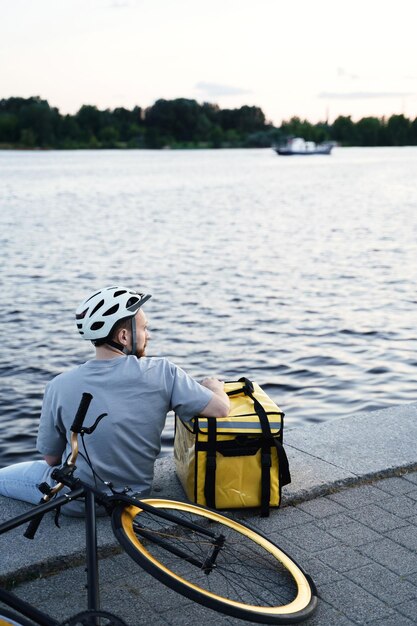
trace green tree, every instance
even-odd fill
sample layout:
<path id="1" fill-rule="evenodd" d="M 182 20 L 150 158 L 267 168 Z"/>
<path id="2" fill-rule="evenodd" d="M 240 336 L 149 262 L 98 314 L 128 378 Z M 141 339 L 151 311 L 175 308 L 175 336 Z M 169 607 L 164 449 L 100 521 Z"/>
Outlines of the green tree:
<path id="1" fill-rule="evenodd" d="M 409 143 L 412 145 L 417 145 L 417 117 L 410 123 L 409 136 Z"/>
<path id="2" fill-rule="evenodd" d="M 90 144 L 93 136 L 97 138 L 102 128 L 107 126 L 111 126 L 111 115 L 109 111 L 100 111 L 96 106 L 88 105 L 83 105 L 75 115 L 75 120 L 80 128 L 82 140 Z"/>
<path id="3" fill-rule="evenodd" d="M 23 146 L 28 147 L 35 147 L 36 143 L 36 139 L 35 134 L 32 130 L 33 129 L 22 129 L 20 135 L 20 142 Z"/>
<path id="4" fill-rule="evenodd" d="M 330 130 L 331 138 L 336 141 L 343 145 L 352 146 L 357 145 L 358 141 L 358 135 L 356 127 L 350 116 L 339 116 L 333 123 Z"/>
<path id="5" fill-rule="evenodd" d="M 100 130 L 98 138 L 102 145 L 106 148 L 111 148 L 115 147 L 119 139 L 119 134 L 116 128 L 112 126 L 106 126 Z"/>
<path id="6" fill-rule="evenodd" d="M 381 122 L 378 118 L 372 117 L 367 117 L 360 119 L 356 125 L 357 140 L 360 146 L 376 146 L 380 145 L 381 135 L 381 129 L 382 127 Z"/>
<path id="7" fill-rule="evenodd" d="M 409 139 L 410 121 L 405 116 L 401 114 L 402 115 L 392 115 L 389 119 L 387 123 L 387 130 L 388 140 L 390 143 L 390 145 L 399 146 L 403 146 L 407 144 Z"/>
<path id="8" fill-rule="evenodd" d="M 42 147 L 50 147 L 54 145 L 56 140 L 56 131 L 59 125 L 59 114 L 58 110 L 50 107 L 47 101 L 41 100 L 39 97 L 27 99 L 21 107 L 18 114 L 19 118 L 19 124 L 20 128 L 30 130 L 35 140 L 35 145 Z"/>
<path id="9" fill-rule="evenodd" d="M 16 114 L 4 112 L 5 113 L 0 112 L 0 143 L 17 143 L 19 140 L 19 124 L 18 117 Z"/>
<path id="10" fill-rule="evenodd" d="M 315 131 L 314 127 L 311 123 L 306 120 L 302 120 L 298 117 L 294 117 L 287 121 L 283 122 L 280 129 L 284 137 L 301 137 L 307 141 L 315 141 Z"/>
<path id="11" fill-rule="evenodd" d="M 206 133 L 209 129 L 206 117 L 203 123 L 200 119 L 204 114 L 201 110 L 201 106 L 194 100 L 181 98 L 169 101 L 161 99 L 155 102 L 155 104 L 146 111 L 145 123 L 148 130 L 152 130 L 154 135 L 157 128 L 160 137 L 172 137 L 175 142 L 195 142 L 199 137 L 203 127 Z"/>
<path id="12" fill-rule="evenodd" d="M 209 141 L 212 148 L 217 148 L 215 149 L 221 148 L 224 139 L 224 135 L 223 131 L 219 125 L 215 124 L 213 124 L 210 131 Z"/>

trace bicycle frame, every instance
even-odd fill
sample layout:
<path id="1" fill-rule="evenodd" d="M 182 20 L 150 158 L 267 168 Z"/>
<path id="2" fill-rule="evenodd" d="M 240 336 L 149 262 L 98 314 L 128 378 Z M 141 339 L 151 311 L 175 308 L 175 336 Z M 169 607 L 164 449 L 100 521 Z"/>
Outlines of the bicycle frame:
<path id="1" fill-rule="evenodd" d="M 75 499 L 84 499 L 85 503 L 86 570 L 87 576 L 87 606 L 89 610 L 100 610 L 100 602 L 96 516 L 96 504 L 104 504 L 107 510 L 107 514 L 111 517 L 111 510 L 118 504 L 134 505 L 168 521 L 180 524 L 207 536 L 213 541 L 214 553 L 216 555 L 223 539 L 206 528 L 187 520 L 179 520 L 177 515 L 164 511 L 160 511 L 151 505 L 136 497 L 123 494 L 117 494 L 109 495 L 95 488 L 76 479 L 70 479 L 74 481 L 69 493 L 55 498 L 50 501 L 36 505 L 29 511 L 0 524 L 0 535 L 34 520 L 60 506 L 64 506 Z M 58 626 L 59 622 L 43 612 L 22 600 L 12 593 L 0 587 L 0 600 L 26 617 L 33 620 L 42 626 Z M 176 555 L 181 557 L 208 572 L 214 561 L 199 562 L 186 553 L 175 550 Z M 151 539 L 169 551 L 173 550 L 172 546 L 160 539 Z M 146 537 L 146 531 L 141 534 Z"/>
<path id="2" fill-rule="evenodd" d="M 92 395 L 84 393 L 71 429 L 71 454 L 69 460 L 60 467 L 55 469 L 52 475 L 57 484 L 53 489 L 46 485 L 46 489 L 41 491 L 45 494 L 42 501 L 31 510 L 0 524 L 0 535 L 29 522 L 29 526 L 24 536 L 33 538 L 44 514 L 67 504 L 75 499 L 84 499 L 85 505 L 86 566 L 87 578 L 87 604 L 89 610 L 100 610 L 96 512 L 96 504 L 103 504 L 109 517 L 117 505 L 124 504 L 138 507 L 168 521 L 176 523 L 209 537 L 213 544 L 213 554 L 203 562 L 199 562 L 190 555 L 171 546 L 165 540 L 152 538 L 154 542 L 200 568 L 208 574 L 213 567 L 224 538 L 201 526 L 187 520 L 180 519 L 174 514 L 165 511 L 161 511 L 140 499 L 123 493 L 114 492 L 110 495 L 74 477 L 75 464 L 78 453 L 78 434 L 84 432 L 91 433 L 105 413 L 99 417 L 92 428 L 82 430 L 82 426 Z M 59 626 L 59 622 L 4 589 L 0 588 L 0 600 L 26 617 L 35 621 L 41 626 Z M 69 487 L 70 491 L 64 495 L 56 497 L 63 487 Z M 142 536 L 150 538 L 146 531 L 142 531 Z"/>

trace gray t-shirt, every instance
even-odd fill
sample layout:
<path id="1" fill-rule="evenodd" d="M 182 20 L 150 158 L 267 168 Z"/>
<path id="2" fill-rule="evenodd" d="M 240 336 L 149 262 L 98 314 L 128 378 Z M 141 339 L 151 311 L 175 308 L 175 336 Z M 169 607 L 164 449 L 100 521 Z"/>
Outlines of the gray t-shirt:
<path id="1" fill-rule="evenodd" d="M 173 410 L 186 422 L 202 411 L 212 398 L 213 393 L 186 374 L 183 370 L 164 358 L 137 358 L 132 355 L 105 360 L 91 360 L 76 368 L 57 376 L 47 385 L 44 397 L 37 441 L 37 449 L 44 455 L 62 455 L 63 461 L 70 452 L 70 429 L 83 392 L 91 393 L 93 397 L 84 424 L 90 427 L 101 413 L 109 413 L 99 424 L 93 434 L 85 436 L 87 450 L 95 470 L 103 480 L 111 481 L 116 488 L 130 487 L 136 492 L 149 493 L 152 484 L 154 463 L 161 447 L 161 435 L 168 411 Z M 84 457 L 84 452 L 80 440 L 80 453 L 77 460 L 77 476 L 86 482 L 93 483 L 92 473 Z"/>

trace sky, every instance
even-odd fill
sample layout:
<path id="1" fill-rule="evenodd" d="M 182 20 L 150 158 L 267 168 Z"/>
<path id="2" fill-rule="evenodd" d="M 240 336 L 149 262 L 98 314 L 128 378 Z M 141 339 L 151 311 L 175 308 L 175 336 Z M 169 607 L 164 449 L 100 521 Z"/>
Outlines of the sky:
<path id="1" fill-rule="evenodd" d="M 261 107 L 269 121 L 277 125 L 295 115 L 315 123 L 327 119 L 331 122 L 339 115 L 351 115 L 354 120 L 371 115 L 379 117 L 402 113 L 413 120 L 417 115 L 417 0 L 244 0 L 59 0 L 0 0 L 0 98 L 40 96 L 63 113 L 75 113 L 83 103 L 104 108 L 150 106 L 159 98 L 172 99 L 181 97 L 216 103 L 222 108 L 237 108 L 246 104 Z"/>

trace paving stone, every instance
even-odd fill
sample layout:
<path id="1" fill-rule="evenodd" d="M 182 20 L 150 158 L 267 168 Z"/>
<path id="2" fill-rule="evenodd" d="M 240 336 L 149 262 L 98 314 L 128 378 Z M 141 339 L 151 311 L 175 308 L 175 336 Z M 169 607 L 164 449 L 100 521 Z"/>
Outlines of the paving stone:
<path id="1" fill-rule="evenodd" d="M 404 615 L 412 620 L 413 620 L 414 625 L 416 623 L 417 609 L 417 598 L 413 599 L 413 600 L 406 602 L 399 607 L 399 611 Z"/>
<path id="2" fill-rule="evenodd" d="M 417 489 L 412 490 L 414 491 L 408 492 L 406 493 L 407 497 L 413 499 L 411 500 L 417 501 Z"/>
<path id="3" fill-rule="evenodd" d="M 348 546 L 358 546 L 367 543 L 371 541 L 375 541 L 382 538 L 382 536 L 367 526 L 355 520 L 350 520 L 346 525 L 328 529 L 328 532 Z"/>
<path id="4" fill-rule="evenodd" d="M 265 518 L 259 516 L 253 517 L 253 514 L 248 521 L 249 525 L 255 527 L 260 530 L 268 533 L 278 531 L 287 528 L 295 527 L 315 520 L 312 516 L 297 507 L 290 506 L 277 510 L 271 511 L 270 516 Z"/>
<path id="5" fill-rule="evenodd" d="M 388 479 L 379 480 L 375 485 L 379 489 L 396 496 L 407 493 L 411 491 L 415 490 L 415 486 L 404 478 L 402 477 L 393 477 Z"/>
<path id="6" fill-rule="evenodd" d="M 300 561 L 301 565 L 305 558 L 310 556 L 310 551 L 306 551 L 304 547 L 295 543 L 290 539 L 283 535 L 282 531 L 268 534 L 268 538 L 277 545 L 284 551 L 292 556 L 295 560 Z"/>
<path id="7" fill-rule="evenodd" d="M 416 560 L 417 558 L 417 531 L 415 525 L 410 525 L 408 526 L 399 528 L 388 532 L 386 536 L 405 547 L 415 552 L 416 554 Z"/>
<path id="8" fill-rule="evenodd" d="M 290 540 L 295 544 L 312 553 L 317 552 L 329 547 L 337 545 L 338 541 L 328 533 L 319 528 L 314 523 L 310 523 L 303 526 L 301 530 L 296 528 L 286 529 L 282 531 L 282 535 Z"/>
<path id="9" fill-rule="evenodd" d="M 299 504 L 297 508 L 302 510 L 316 518 L 324 518 L 335 514 L 344 512 L 344 508 L 336 502 L 333 501 L 327 497 L 322 497 Z"/>
<path id="10" fill-rule="evenodd" d="M 395 612 L 391 609 L 383 602 L 356 584 L 350 581 L 346 580 L 328 584 L 322 587 L 320 594 L 324 601 L 329 603 L 348 618 L 359 624 L 364 624 L 369 621 L 376 620 L 380 620 L 381 626 L 385 623 L 384 620 L 395 615 Z"/>
<path id="11" fill-rule="evenodd" d="M 356 548 L 364 555 L 367 555 L 380 564 L 385 566 L 390 570 L 399 575 L 404 576 L 417 572 L 417 559 L 415 553 L 394 542 L 388 538 Z"/>
<path id="12" fill-rule="evenodd" d="M 175 607 L 161 614 L 161 617 L 169 624 L 173 626 L 188 626 L 197 623 L 213 626 L 223 626 L 234 622 L 233 618 L 197 604 L 195 602 L 190 606 L 182 608 L 180 612 Z M 242 620 L 235 622 L 242 624 Z"/>
<path id="13" fill-rule="evenodd" d="M 342 506 L 351 509 L 356 509 L 386 499 L 386 494 L 373 485 L 364 485 L 357 487 L 352 487 L 333 494 L 329 494 L 328 498 L 338 503 Z"/>
<path id="14" fill-rule="evenodd" d="M 389 499 L 383 503 L 379 503 L 379 506 L 401 518 L 408 518 L 417 515 L 417 501 L 410 498 L 405 495 L 401 496 L 395 497 Z"/>
<path id="15" fill-rule="evenodd" d="M 306 626 L 351 626 L 357 623 L 347 618 L 344 614 L 320 598 L 315 613 L 305 622 Z"/>
<path id="16" fill-rule="evenodd" d="M 417 472 L 413 472 L 415 473 L 404 474 L 403 479 L 414 483 L 415 484 L 417 484 Z"/>
<path id="17" fill-rule="evenodd" d="M 401 603 L 417 597 L 417 588 L 403 577 L 396 575 L 377 563 L 373 563 L 366 566 L 347 572 L 346 576 L 361 587 L 377 597 L 393 608 Z"/>
<path id="18" fill-rule="evenodd" d="M 142 588 L 151 587 L 154 585 L 154 578 L 146 572 L 126 554 L 122 554 L 110 559 L 104 559 L 99 562 L 100 569 L 99 570 L 101 581 L 105 582 L 114 580 L 119 582 L 125 579 L 135 579 L 136 583 Z"/>
<path id="19" fill-rule="evenodd" d="M 352 523 L 352 518 L 348 516 L 348 511 L 341 514 L 337 514 L 315 520 L 315 524 L 320 528 L 324 530 L 331 528 L 337 528 L 341 526 L 344 526 L 349 523 Z"/>
<path id="20" fill-rule="evenodd" d="M 373 504 L 359 509 L 349 510 L 349 516 L 358 521 L 369 526 L 371 528 L 377 532 L 382 533 L 408 524 L 404 519 L 403 519 L 380 507 Z"/>
<path id="21" fill-rule="evenodd" d="M 314 556 L 307 556 L 298 562 L 305 572 L 311 576 L 318 589 L 321 585 L 343 579 L 345 575 L 335 570 L 316 557 Z"/>
<path id="22" fill-rule="evenodd" d="M 317 558 L 322 561 L 336 571 L 342 573 L 348 572 L 348 571 L 371 563 L 371 560 L 366 556 L 360 553 L 359 551 L 347 546 L 336 545 L 338 546 L 321 551 L 317 554 Z"/>
<path id="23" fill-rule="evenodd" d="M 416 622 L 412 621 L 401 614 L 398 613 L 393 616 L 384 618 L 383 622 L 379 619 L 375 620 L 377 621 L 366 622 L 366 626 L 415 626 Z"/>
<path id="24" fill-rule="evenodd" d="M 13 594 L 39 607 L 44 601 L 50 602 L 51 598 L 55 596 L 55 590 L 51 583 L 49 578 L 39 578 L 25 584 L 24 586 L 18 586 L 11 590 Z M 83 591 L 83 586 L 81 586 L 79 590 Z"/>
<path id="25" fill-rule="evenodd" d="M 113 613 L 123 618 L 129 625 L 134 626 L 138 624 L 162 624 L 166 623 L 164 616 L 159 617 L 159 608 L 162 596 L 155 591 L 153 598 L 153 602 L 149 602 L 147 593 L 134 586 L 124 583 L 120 585 L 107 585 L 101 594 L 101 603 L 102 609 Z M 181 602 L 177 603 L 178 610 L 181 610 Z M 177 597 L 181 600 L 181 595 Z"/>
<path id="26" fill-rule="evenodd" d="M 138 590 L 134 584 L 130 585 L 125 583 L 125 586 L 128 592 L 133 596 L 136 594 L 140 594 L 143 599 L 147 601 L 154 611 L 159 614 L 173 608 L 177 608 L 177 610 L 182 610 L 183 608 L 192 604 L 191 600 L 175 592 L 156 580 L 154 580 L 154 586 L 152 589 L 148 588 L 144 590 Z"/>
<path id="27" fill-rule="evenodd" d="M 406 576 L 406 580 L 407 580 L 413 584 L 417 587 L 417 571 L 416 573 Z"/>

